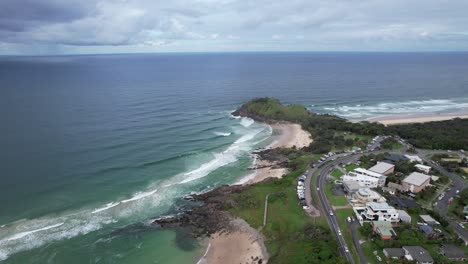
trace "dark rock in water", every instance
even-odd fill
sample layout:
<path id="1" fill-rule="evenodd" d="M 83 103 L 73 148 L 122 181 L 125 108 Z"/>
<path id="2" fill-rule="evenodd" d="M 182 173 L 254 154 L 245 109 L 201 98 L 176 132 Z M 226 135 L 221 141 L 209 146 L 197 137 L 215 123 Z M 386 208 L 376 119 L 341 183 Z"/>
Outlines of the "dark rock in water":
<path id="1" fill-rule="evenodd" d="M 158 225 L 162 228 L 186 228 L 191 231 L 189 233 L 194 237 L 208 236 L 218 231 L 230 229 L 230 223 L 233 218 L 230 213 L 224 210 L 224 206 L 227 204 L 232 204 L 230 194 L 240 192 L 245 189 L 245 186 L 238 186 L 240 185 L 230 186 L 225 185 L 205 193 L 197 194 L 192 195 L 193 200 L 197 202 L 202 202 L 201 206 L 195 206 L 190 209 L 192 210 L 186 210 L 177 216 L 167 217 L 161 217 L 153 220 L 153 224 Z"/>

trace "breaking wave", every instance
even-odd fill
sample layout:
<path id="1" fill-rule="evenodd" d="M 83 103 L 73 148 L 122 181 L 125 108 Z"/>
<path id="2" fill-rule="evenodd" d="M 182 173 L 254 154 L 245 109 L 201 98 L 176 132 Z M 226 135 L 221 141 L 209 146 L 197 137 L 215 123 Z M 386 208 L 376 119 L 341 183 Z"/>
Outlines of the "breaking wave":
<path id="1" fill-rule="evenodd" d="M 226 132 L 228 133 L 224 132 L 219 132 L 216 131 L 212 133 L 218 136 L 221 136 L 226 137 L 232 135 L 232 132 Z"/>
<path id="2" fill-rule="evenodd" d="M 382 116 L 400 115 L 419 114 L 446 113 L 454 113 L 464 111 L 468 111 L 468 98 L 460 98 L 456 99 L 441 99 L 419 100 L 415 100 L 399 102 L 386 102 L 374 104 L 364 104 L 364 103 L 353 105 L 347 105 L 325 106 L 320 109 L 320 108 L 313 107 L 312 112 L 316 109 L 343 117 L 351 119 L 359 120 Z"/>

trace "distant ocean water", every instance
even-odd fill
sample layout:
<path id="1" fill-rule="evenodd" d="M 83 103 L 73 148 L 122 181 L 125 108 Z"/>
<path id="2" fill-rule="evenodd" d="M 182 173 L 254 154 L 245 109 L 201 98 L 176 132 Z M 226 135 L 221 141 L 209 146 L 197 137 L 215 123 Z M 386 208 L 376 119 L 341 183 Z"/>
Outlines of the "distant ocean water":
<path id="1" fill-rule="evenodd" d="M 446 113 L 468 111 L 468 53 L 240 53 L 236 54 L 181 54 L 30 57 L 0 57 L 0 112 L 2 132 L 0 138 L 0 262 L 9 263 L 194 263 L 204 250 L 199 242 L 190 240 L 181 232 L 155 230 L 149 223 L 154 216 L 175 213 L 184 203 L 178 199 L 186 194 L 236 182 L 245 176 L 252 161 L 249 154 L 256 148 L 269 144 L 272 140 L 271 127 L 246 118 L 233 118 L 229 113 L 244 102 L 254 97 L 269 96 L 278 98 L 285 103 L 299 103 L 318 113 L 330 113 L 352 119 L 364 119 L 377 116 L 413 113 Z"/>

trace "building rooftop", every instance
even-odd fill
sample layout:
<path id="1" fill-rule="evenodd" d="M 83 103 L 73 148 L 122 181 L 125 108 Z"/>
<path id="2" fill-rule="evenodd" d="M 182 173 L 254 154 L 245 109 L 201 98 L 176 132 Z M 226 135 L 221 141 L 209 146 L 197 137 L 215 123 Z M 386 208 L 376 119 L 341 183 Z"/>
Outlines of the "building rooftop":
<path id="1" fill-rule="evenodd" d="M 392 197 L 389 197 L 390 202 L 395 205 L 405 208 L 416 207 L 420 207 L 420 205 L 416 202 L 413 200 L 408 199 L 404 198 L 400 198 L 395 196 L 390 196 Z"/>
<path id="2" fill-rule="evenodd" d="M 423 225 L 419 227 L 421 231 L 425 233 L 427 235 L 432 234 L 433 232 L 433 228 L 431 226 L 425 225 Z"/>
<path id="3" fill-rule="evenodd" d="M 420 186 L 429 179 L 430 179 L 430 176 L 428 175 L 417 172 L 413 172 L 403 180 L 405 182 L 416 186 Z"/>
<path id="4" fill-rule="evenodd" d="M 415 167 L 419 169 L 426 170 L 430 170 L 431 168 L 431 167 L 426 165 L 420 164 L 416 164 Z"/>
<path id="5" fill-rule="evenodd" d="M 418 162 L 422 162 L 422 159 L 417 155 L 406 155 L 404 156 L 412 162 L 416 161 Z"/>
<path id="6" fill-rule="evenodd" d="M 437 221 L 429 215 L 420 215 L 420 217 L 424 222 L 429 223 L 437 223 Z"/>
<path id="7" fill-rule="evenodd" d="M 383 162 L 378 162 L 376 165 L 368 169 L 370 171 L 375 172 L 381 174 L 382 174 L 395 167 L 395 165 L 389 163 Z"/>
<path id="8" fill-rule="evenodd" d="M 403 217 L 411 218 L 411 217 L 406 211 L 402 210 L 397 210 L 399 214 L 400 218 Z"/>
<path id="9" fill-rule="evenodd" d="M 405 254 L 403 249 L 401 248 L 384 248 L 383 250 L 387 253 L 388 257 L 393 258 L 400 258 L 404 257 Z"/>
<path id="10" fill-rule="evenodd" d="M 441 250 L 443 251 L 444 255 L 451 259 L 463 259 L 467 258 L 463 250 L 456 246 L 452 244 L 442 244 Z"/>
<path id="11" fill-rule="evenodd" d="M 419 246 L 403 246 L 403 249 L 408 252 L 412 259 L 418 261 L 416 262 L 429 263 L 433 263 L 434 261 L 430 255 L 428 251 L 423 248 Z"/>
<path id="12" fill-rule="evenodd" d="M 353 171 L 360 173 L 361 174 L 367 175 L 373 177 L 380 178 L 382 175 L 383 174 L 372 171 L 361 168 L 357 168 Z"/>
<path id="13" fill-rule="evenodd" d="M 373 210 L 387 210 L 394 209 L 394 208 L 386 203 L 369 202 L 367 202 L 366 205 L 367 206 L 371 208 Z"/>
<path id="14" fill-rule="evenodd" d="M 358 190 L 360 189 L 360 186 L 358 182 L 350 180 L 346 181 L 343 181 L 343 185 L 344 183 L 349 189 Z"/>

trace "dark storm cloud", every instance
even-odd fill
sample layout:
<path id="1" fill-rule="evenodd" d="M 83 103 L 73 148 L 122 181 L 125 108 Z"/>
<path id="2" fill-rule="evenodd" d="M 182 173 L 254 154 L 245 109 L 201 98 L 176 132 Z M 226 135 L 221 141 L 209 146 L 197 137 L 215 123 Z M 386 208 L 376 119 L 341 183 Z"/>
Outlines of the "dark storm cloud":
<path id="1" fill-rule="evenodd" d="M 7 49 L 12 50 L 21 45 L 21 51 L 31 48 L 32 53 L 36 46 L 53 46 L 69 48 L 74 52 L 94 47 L 97 53 L 110 46 L 116 53 L 122 49 L 128 52 L 154 48 L 173 51 L 266 50 L 422 50 L 468 50 L 468 15 L 468 0 L 287 0 L 84 0 L 0 0 L 0 54 L 8 53 Z"/>
<path id="2" fill-rule="evenodd" d="M 68 0 L 64 1 L 50 0 L 0 0 L 0 30 L 7 31 L 15 31 L 13 32 L 23 31 L 29 28 L 49 23 L 68 22 L 85 17 L 92 12 L 93 3 L 85 1 L 73 1 Z"/>

